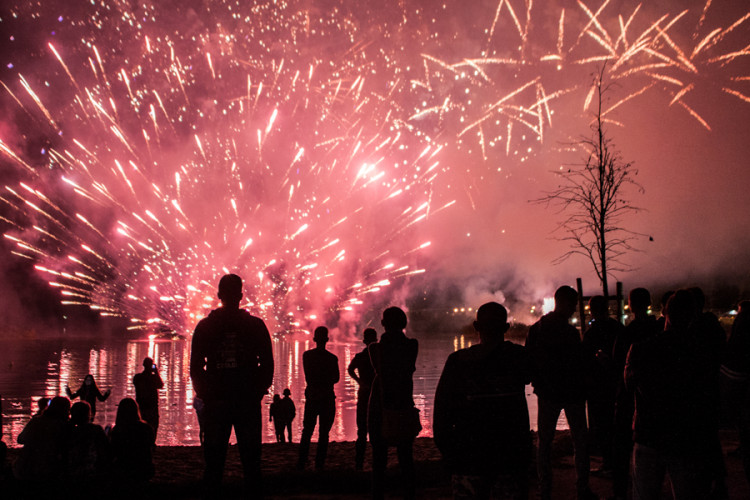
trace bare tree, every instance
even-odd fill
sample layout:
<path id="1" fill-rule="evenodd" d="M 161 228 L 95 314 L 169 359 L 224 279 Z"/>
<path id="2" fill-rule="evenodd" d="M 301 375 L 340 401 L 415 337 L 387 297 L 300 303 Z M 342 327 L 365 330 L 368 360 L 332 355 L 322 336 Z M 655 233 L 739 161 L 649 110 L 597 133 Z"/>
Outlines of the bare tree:
<path id="1" fill-rule="evenodd" d="M 628 201 L 624 188 L 630 185 L 642 193 L 644 188 L 633 179 L 637 172 L 630 162 L 625 162 L 606 133 L 603 106 L 604 97 L 611 87 L 604 84 L 604 66 L 596 75 L 593 82 L 596 110 L 591 127 L 592 135 L 579 141 L 576 146 L 586 151 L 586 162 L 556 173 L 562 179 L 559 187 L 533 202 L 556 206 L 564 217 L 557 230 L 566 233 L 560 240 L 570 242 L 570 249 L 554 261 L 559 263 L 576 254 L 584 255 L 590 260 L 601 282 L 603 294 L 608 298 L 608 277 L 614 273 L 632 270 L 622 259 L 628 251 L 634 250 L 630 243 L 638 234 L 625 228 L 623 224 L 625 215 L 640 210 Z"/>

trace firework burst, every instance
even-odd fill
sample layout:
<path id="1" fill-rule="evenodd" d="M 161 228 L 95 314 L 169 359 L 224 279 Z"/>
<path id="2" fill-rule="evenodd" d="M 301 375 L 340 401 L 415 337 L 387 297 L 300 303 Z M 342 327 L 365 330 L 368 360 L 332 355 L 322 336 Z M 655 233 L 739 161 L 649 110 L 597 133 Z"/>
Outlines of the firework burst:
<path id="1" fill-rule="evenodd" d="M 17 104 L 53 137 L 65 137 L 44 154 L 49 158 L 44 168 L 30 165 L 3 142 L 4 154 L 33 175 L 30 180 L 7 186 L 2 197 L 18 230 L 5 233 L 17 246 L 16 253 L 38 261 L 36 268 L 50 277 L 50 284 L 59 288 L 67 305 L 87 305 L 104 314 L 130 317 L 134 327 L 184 331 L 213 304 L 216 276 L 235 271 L 246 278 L 247 305 L 284 329 L 301 328 L 361 304 L 367 295 L 424 270 L 414 266 L 417 255 L 430 242 L 414 240 L 414 226 L 451 203 L 432 188 L 443 169 L 438 158 L 440 148 L 419 137 L 395 116 L 389 78 L 369 78 L 378 68 L 359 47 L 348 42 L 322 56 L 305 48 L 351 39 L 353 28 L 334 11 L 312 20 L 309 12 L 265 6 L 237 14 L 227 5 L 217 18 L 177 37 L 159 31 L 159 14 L 120 10 L 95 18 L 103 33 L 86 31 L 92 38 L 74 51 L 50 44 L 47 51 L 67 78 L 55 82 L 55 93 L 65 96 L 49 106 L 21 74 L 18 82 L 24 94 L 6 88 Z M 106 39 L 114 26 L 127 44 Z M 232 29 L 222 22 L 240 19 Z"/>
<path id="2" fill-rule="evenodd" d="M 16 173 L 1 195 L 6 239 L 60 290 L 65 302 L 132 319 L 133 327 L 185 331 L 213 305 L 216 277 L 231 270 L 247 280 L 247 305 L 282 329 L 303 328 L 360 306 L 376 292 L 423 270 L 418 258 L 430 241 L 421 231 L 423 222 L 454 203 L 452 191 L 466 193 L 472 204 L 472 189 L 485 181 L 485 166 L 521 165 L 544 144 L 551 127 L 560 125 L 556 108 L 587 110 L 591 94 L 589 73 L 606 63 L 606 78 L 623 86 L 623 97 L 609 106 L 603 116 L 615 124 L 614 112 L 648 93 L 663 92 L 667 105 L 681 107 L 706 128 L 711 127 L 691 98 L 705 81 L 745 103 L 748 98 L 746 34 L 750 13 L 727 23 L 714 20 L 711 0 L 700 8 L 655 14 L 639 4 L 619 13 L 609 2 L 578 2 L 565 9 L 527 0 L 482 1 L 469 10 L 461 3 L 393 0 L 377 7 L 365 2 L 292 0 L 243 5 L 232 1 L 131 3 L 111 0 L 86 4 L 50 2 L 42 12 L 37 4 L 19 3 L 0 16 L 8 29 L 13 60 L 3 71 L 3 102 L 13 119 L 0 136 L 0 156 Z"/>

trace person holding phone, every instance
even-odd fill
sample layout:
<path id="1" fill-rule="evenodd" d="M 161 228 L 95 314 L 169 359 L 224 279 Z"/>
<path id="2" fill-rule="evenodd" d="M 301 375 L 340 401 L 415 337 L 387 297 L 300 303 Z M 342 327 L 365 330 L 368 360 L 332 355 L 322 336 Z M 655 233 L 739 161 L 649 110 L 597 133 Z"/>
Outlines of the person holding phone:
<path id="1" fill-rule="evenodd" d="M 151 357 L 146 357 L 143 361 L 143 371 L 135 375 L 133 379 L 133 383 L 135 387 L 136 401 L 140 409 L 141 416 L 145 422 L 151 426 L 154 432 L 154 443 L 159 425 L 159 396 L 158 391 L 163 388 L 164 384 L 158 372 L 157 366 Z"/>

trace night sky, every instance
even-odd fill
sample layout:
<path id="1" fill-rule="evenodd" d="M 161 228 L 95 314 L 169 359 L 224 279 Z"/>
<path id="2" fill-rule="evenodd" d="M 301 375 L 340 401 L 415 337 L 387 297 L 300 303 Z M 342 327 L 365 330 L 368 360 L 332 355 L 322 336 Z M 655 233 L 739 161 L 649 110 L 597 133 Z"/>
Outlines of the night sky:
<path id="1" fill-rule="evenodd" d="M 0 11 L 0 131 L 3 192 L 2 203 L 6 280 L 34 263 L 52 272 L 34 271 L 35 288 L 53 280 L 67 300 L 99 306 L 106 313 L 136 318 L 139 327 L 189 328 L 207 306 L 218 275 L 228 269 L 246 277 L 251 308 L 283 325 L 304 328 L 311 321 L 357 321 L 359 313 L 387 302 L 409 303 L 426 293 L 435 304 L 476 306 L 491 298 L 516 304 L 535 303 L 582 276 L 588 294 L 599 285 L 590 264 L 578 256 L 556 266 L 551 262 L 569 249 L 553 231 L 564 215 L 532 201 L 558 186 L 554 172 L 580 163 L 585 154 L 574 146 L 590 133 L 592 107 L 583 108 L 595 73 L 606 61 L 605 77 L 613 85 L 605 100 L 608 135 L 624 161 L 632 163 L 643 192 L 631 187 L 624 194 L 640 210 L 622 222 L 638 236 L 625 260 L 633 271 L 615 275 L 626 287 L 647 286 L 657 291 L 697 284 L 730 300 L 745 298 L 750 289 L 750 216 L 747 208 L 750 108 L 750 27 L 747 7 L 733 1 L 573 2 L 478 1 L 474 2 L 393 1 L 385 3 L 307 0 L 251 8 L 243 2 L 158 2 L 131 7 L 129 2 L 44 2 L 44 7 L 6 1 Z M 18 311 L 18 286 L 7 285 L 6 306 Z M 41 194 L 58 208 L 41 213 Z M 35 296 L 43 308 L 50 298 Z"/>

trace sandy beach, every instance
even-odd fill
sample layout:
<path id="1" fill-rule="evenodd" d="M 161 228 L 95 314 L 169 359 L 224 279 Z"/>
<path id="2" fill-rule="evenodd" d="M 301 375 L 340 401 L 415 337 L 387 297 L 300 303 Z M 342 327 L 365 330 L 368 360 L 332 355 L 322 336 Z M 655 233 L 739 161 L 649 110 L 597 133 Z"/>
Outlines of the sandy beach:
<path id="1" fill-rule="evenodd" d="M 370 483 L 369 450 L 364 471 L 354 470 L 354 442 L 331 442 L 326 470 L 317 473 L 311 465 L 304 471 L 295 470 L 298 444 L 263 444 L 263 467 L 264 487 L 267 498 L 286 499 L 366 499 L 370 497 Z M 155 454 L 156 474 L 149 485 L 145 497 L 166 499 L 170 498 L 189 499 L 200 498 L 200 483 L 203 467 L 203 459 L 200 447 L 193 446 L 157 447 Z M 417 497 L 427 499 L 449 499 L 451 495 L 449 476 L 441 464 L 439 453 L 431 438 L 418 438 L 414 450 L 417 475 Z M 559 432 L 553 448 L 556 500 L 575 500 L 575 475 L 570 437 L 567 432 Z M 750 488 L 745 480 L 740 457 L 735 451 L 737 447 L 736 433 L 726 431 L 721 434 L 727 469 L 727 481 L 731 499 L 750 499 Z M 241 498 L 242 475 L 237 446 L 231 446 L 228 456 L 222 494 L 223 498 Z M 388 459 L 387 498 L 399 498 L 398 467 L 394 449 Z M 591 475 L 591 487 L 602 499 L 611 496 L 611 479 Z M 8 490 L 1 498 L 31 498 L 18 491 L 9 494 Z M 534 485 L 532 464 L 530 498 L 535 498 L 536 492 Z M 592 469 L 596 469 L 600 463 L 597 457 L 592 457 Z M 662 498 L 672 498 L 666 484 Z M 11 459 L 18 453 L 19 449 L 11 449 L 9 455 Z M 315 446 L 314 442 L 310 454 L 314 456 Z M 110 491 L 103 498 L 112 496 Z"/>

